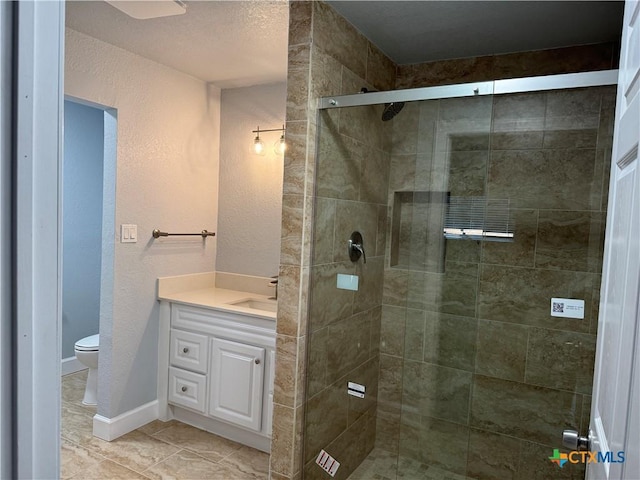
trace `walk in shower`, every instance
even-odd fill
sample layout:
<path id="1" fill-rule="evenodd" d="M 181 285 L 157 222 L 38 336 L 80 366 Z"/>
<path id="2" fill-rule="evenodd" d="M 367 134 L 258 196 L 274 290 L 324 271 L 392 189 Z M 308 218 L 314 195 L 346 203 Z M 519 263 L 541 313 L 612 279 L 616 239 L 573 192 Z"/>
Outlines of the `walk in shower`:
<path id="1" fill-rule="evenodd" d="M 331 478 L 316 462 L 322 450 L 340 463 L 335 479 L 513 479 L 584 478 L 584 466 L 572 464 L 560 469 L 548 459 L 560 447 L 563 429 L 588 430 L 615 104 L 616 71 L 588 73 L 361 94 L 322 99 L 319 111 L 309 317 L 303 459 L 305 480 Z M 361 233 L 363 254 L 355 263 L 349 258 L 349 240 L 354 232 Z M 383 122 L 383 113 L 395 101 L 395 117 Z"/>

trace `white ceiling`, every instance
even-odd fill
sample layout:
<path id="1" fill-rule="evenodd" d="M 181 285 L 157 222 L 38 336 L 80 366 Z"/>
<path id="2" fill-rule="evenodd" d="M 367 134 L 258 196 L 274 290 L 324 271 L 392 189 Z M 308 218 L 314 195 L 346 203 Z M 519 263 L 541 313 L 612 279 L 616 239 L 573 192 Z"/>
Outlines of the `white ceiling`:
<path id="1" fill-rule="evenodd" d="M 622 21 L 623 2 L 609 1 L 372 1 L 329 1 L 331 5 L 392 59 L 398 64 L 408 64 L 429 61 L 554 48 L 575 45 L 582 45 L 616 40 L 620 36 Z"/>
<path id="2" fill-rule="evenodd" d="M 247 1 L 187 1 L 187 12 L 183 15 L 141 20 L 133 19 L 105 2 L 101 1 L 67 1 L 66 22 L 68 27 L 214 84 L 221 88 L 229 88 L 285 81 L 287 68 L 288 5 L 286 0 L 272 1 L 261 0 Z"/>
<path id="3" fill-rule="evenodd" d="M 330 1 L 329 3 L 397 63 L 403 64 L 603 42 L 617 39 L 621 30 L 622 2 L 606 1 L 371 1 Z M 183 15 L 143 20 L 135 20 L 101 0 L 89 1 L 68 1 L 66 19 L 68 27 L 138 54 L 224 88 L 229 88 L 285 81 L 287 68 L 288 6 L 286 0 L 214 1 L 187 1 L 187 13 Z"/>

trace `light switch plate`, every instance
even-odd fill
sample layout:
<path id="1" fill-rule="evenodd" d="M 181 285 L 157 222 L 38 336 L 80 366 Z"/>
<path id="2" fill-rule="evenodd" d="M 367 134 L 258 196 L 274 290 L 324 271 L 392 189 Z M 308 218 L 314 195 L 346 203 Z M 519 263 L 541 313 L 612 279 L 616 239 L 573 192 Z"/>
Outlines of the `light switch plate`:
<path id="1" fill-rule="evenodd" d="M 137 243 L 137 225 L 133 224 L 121 224 L 121 240 L 120 238 L 121 243 Z"/>

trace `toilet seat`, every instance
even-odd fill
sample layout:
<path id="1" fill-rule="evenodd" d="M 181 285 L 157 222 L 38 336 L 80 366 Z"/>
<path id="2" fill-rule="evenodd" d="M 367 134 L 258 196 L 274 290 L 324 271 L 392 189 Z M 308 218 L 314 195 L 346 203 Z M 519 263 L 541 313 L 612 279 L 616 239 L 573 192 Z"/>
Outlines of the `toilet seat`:
<path id="1" fill-rule="evenodd" d="M 89 336 L 81 339 L 76 342 L 74 348 L 78 351 L 82 351 L 86 352 L 93 351 L 99 351 L 99 334 L 94 334 L 96 335 Z"/>

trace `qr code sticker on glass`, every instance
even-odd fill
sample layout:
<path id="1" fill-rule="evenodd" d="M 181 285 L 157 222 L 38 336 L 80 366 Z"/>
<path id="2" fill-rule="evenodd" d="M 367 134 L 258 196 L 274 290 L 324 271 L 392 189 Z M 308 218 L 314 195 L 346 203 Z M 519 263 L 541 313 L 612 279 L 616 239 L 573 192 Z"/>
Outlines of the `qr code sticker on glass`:
<path id="1" fill-rule="evenodd" d="M 553 302 L 553 312 L 556 313 L 564 313 L 564 303 L 557 302 Z"/>

